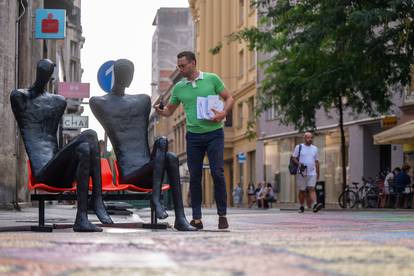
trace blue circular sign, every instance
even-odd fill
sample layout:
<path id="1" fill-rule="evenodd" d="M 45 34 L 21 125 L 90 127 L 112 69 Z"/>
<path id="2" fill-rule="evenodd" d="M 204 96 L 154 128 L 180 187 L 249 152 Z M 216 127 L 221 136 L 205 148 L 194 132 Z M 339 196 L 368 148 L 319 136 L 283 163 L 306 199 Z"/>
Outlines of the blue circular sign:
<path id="1" fill-rule="evenodd" d="M 115 62 L 115 61 L 110 60 L 101 65 L 101 66 L 98 71 L 97 77 L 99 85 L 100 85 L 101 89 L 108 93 L 110 93 L 114 83 L 114 73 L 113 66 Z"/>

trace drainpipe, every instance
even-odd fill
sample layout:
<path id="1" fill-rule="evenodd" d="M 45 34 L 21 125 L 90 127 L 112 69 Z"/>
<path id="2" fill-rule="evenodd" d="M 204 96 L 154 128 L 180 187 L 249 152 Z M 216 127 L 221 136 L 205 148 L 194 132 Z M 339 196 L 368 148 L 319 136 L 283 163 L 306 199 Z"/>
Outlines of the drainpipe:
<path id="1" fill-rule="evenodd" d="M 15 63 L 14 90 L 18 89 L 19 77 L 19 33 L 20 21 L 24 14 L 26 10 L 23 3 L 23 0 L 19 0 L 18 13 L 21 6 L 23 10 L 19 15 L 15 22 Z M 15 136 L 15 155 L 16 159 L 15 164 L 15 180 L 16 178 L 13 206 L 15 210 L 21 211 L 20 207 L 18 204 L 18 188 L 19 168 L 18 170 L 19 165 L 20 151 L 19 145 L 20 141 L 19 136 L 19 132 L 16 120 L 14 124 Z"/>

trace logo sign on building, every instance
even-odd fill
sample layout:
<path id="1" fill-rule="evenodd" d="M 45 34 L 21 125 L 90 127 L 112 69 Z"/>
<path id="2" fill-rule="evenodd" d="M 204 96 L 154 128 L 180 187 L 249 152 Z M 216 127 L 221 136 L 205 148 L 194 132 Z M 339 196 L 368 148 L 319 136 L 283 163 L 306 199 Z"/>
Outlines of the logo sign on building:
<path id="1" fill-rule="evenodd" d="M 59 82 L 58 87 L 58 94 L 63 96 L 66 98 L 78 99 L 81 98 L 89 98 L 90 96 L 90 84 L 88 83 L 67 82 Z"/>
<path id="2" fill-rule="evenodd" d="M 70 115 L 63 115 L 63 128 L 66 129 L 73 129 L 88 128 L 88 116 Z"/>
<path id="3" fill-rule="evenodd" d="M 397 125 L 397 120 L 396 116 L 388 116 L 381 119 L 381 127 L 386 128 L 393 127 Z"/>
<path id="4" fill-rule="evenodd" d="M 245 163 L 246 159 L 246 156 L 244 152 L 241 152 L 237 154 L 238 163 Z"/>
<path id="5" fill-rule="evenodd" d="M 108 93 L 110 93 L 112 88 L 114 84 L 114 75 L 113 66 L 115 62 L 116 61 L 107 61 L 99 68 L 97 76 L 99 85 L 100 85 L 101 89 Z"/>
<path id="6" fill-rule="evenodd" d="M 35 39 L 64 39 L 66 32 L 66 9 L 36 9 Z"/>

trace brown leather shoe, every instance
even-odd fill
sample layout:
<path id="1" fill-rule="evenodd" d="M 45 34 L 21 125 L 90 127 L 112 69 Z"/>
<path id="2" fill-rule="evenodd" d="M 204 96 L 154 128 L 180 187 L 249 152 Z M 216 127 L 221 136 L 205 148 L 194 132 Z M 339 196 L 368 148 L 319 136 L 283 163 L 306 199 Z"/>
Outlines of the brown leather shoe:
<path id="1" fill-rule="evenodd" d="M 197 223 L 194 219 L 192 221 L 191 219 L 190 225 L 198 229 L 198 230 L 202 230 L 203 228 L 203 224 L 201 220 L 200 219 Z"/>
<path id="2" fill-rule="evenodd" d="M 221 229 L 227 229 L 229 227 L 227 219 L 225 216 L 219 216 L 218 228 Z"/>

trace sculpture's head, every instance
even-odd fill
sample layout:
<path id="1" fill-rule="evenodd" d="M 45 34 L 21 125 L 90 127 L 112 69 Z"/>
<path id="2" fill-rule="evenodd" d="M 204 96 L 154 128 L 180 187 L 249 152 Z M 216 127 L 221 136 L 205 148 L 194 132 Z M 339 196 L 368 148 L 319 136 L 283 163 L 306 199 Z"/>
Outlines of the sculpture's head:
<path id="1" fill-rule="evenodd" d="M 134 72 L 134 66 L 132 62 L 126 59 L 120 59 L 114 62 L 114 85 L 112 91 L 112 92 L 117 93 L 119 88 L 123 92 L 124 88 L 129 87 L 129 86 L 132 81 Z"/>
<path id="2" fill-rule="evenodd" d="M 35 86 L 43 89 L 50 79 L 53 73 L 55 65 L 51 60 L 47 59 L 42 59 L 37 63 L 36 74 L 36 79 Z"/>

